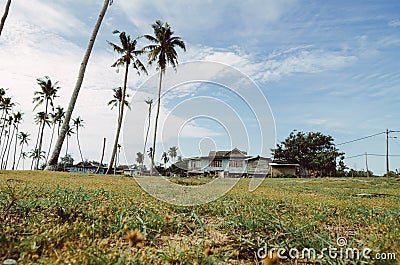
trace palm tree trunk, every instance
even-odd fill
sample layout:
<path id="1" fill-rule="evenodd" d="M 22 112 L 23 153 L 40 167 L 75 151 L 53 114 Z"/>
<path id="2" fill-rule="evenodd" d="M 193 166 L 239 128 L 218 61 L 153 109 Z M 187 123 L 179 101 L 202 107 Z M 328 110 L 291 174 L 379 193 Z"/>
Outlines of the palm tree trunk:
<path id="1" fill-rule="evenodd" d="M 104 0 L 102 8 L 94 28 L 91 36 L 83 59 L 80 68 L 78 77 L 73 93 L 71 97 L 65 117 L 61 130 L 51 156 L 47 163 L 45 170 L 56 170 L 56 167 L 61 150 L 63 143 L 65 139 L 68 128 L 71 118 L 79 93 L 84 77 L 86 68 L 89 60 L 90 55 L 96 39 L 97 34 L 101 25 L 103 19 L 105 15 L 109 4 L 113 2 L 110 0 Z"/>
<path id="2" fill-rule="evenodd" d="M 8 0 L 6 6 L 4 13 L 1 19 L 0 26 L 0 37 L 2 32 L 2 31 L 4 27 L 5 22 L 8 15 L 11 3 L 11 0 Z"/>
<path id="3" fill-rule="evenodd" d="M 81 158 L 82 162 L 84 162 L 84 161 L 80 145 L 79 138 L 79 131 L 77 126 L 76 130 L 77 130 L 76 132 L 77 142 Z"/>
<path id="4" fill-rule="evenodd" d="M 124 84 L 122 93 L 122 97 L 121 101 L 119 114 L 118 118 L 118 122 L 116 134 L 112 153 L 109 165 L 106 174 L 109 174 L 113 166 L 118 146 L 119 137 L 123 118 L 124 110 L 124 106 L 127 84 L 129 65 L 127 62 L 125 68 Z"/>
<path id="5" fill-rule="evenodd" d="M 1 163 L 1 169 L 5 169 L 4 164 L 4 159 L 6 155 L 7 150 L 9 145 L 10 136 L 10 132 L 8 132 L 7 137 L 7 139 L 5 143 L 4 149 L 2 150 Z"/>
<path id="6" fill-rule="evenodd" d="M 21 146 L 20 153 L 16 167 L 16 170 L 18 168 L 20 160 L 22 156 L 23 150 L 23 145 L 24 145 L 22 142 Z"/>
<path id="7" fill-rule="evenodd" d="M 151 115 L 151 104 L 149 104 L 148 119 L 148 125 L 146 133 L 145 141 L 143 151 L 143 157 L 141 165 L 140 174 L 142 169 L 143 168 L 145 152 L 146 152 L 146 147 L 148 139 L 149 129 L 150 129 Z"/>
<path id="8" fill-rule="evenodd" d="M 162 79 L 162 75 L 164 71 L 164 69 L 160 69 L 159 85 L 158 94 L 157 110 L 156 115 L 154 131 L 153 144 L 153 148 L 152 152 L 153 152 L 151 159 L 151 172 L 149 173 L 153 174 L 154 166 L 154 160 L 156 151 L 155 147 L 156 148 L 157 130 L 159 114 L 160 109 L 161 93 Z"/>
<path id="9" fill-rule="evenodd" d="M 51 151 L 51 148 L 54 136 L 55 125 L 57 124 L 53 123 L 52 133 L 50 142 L 49 147 L 46 158 L 46 162 L 48 159 L 49 155 Z"/>
<path id="10" fill-rule="evenodd" d="M 102 153 L 99 165 L 97 169 L 96 170 L 95 174 L 99 174 L 100 172 L 101 164 L 102 166 L 105 151 L 106 139 L 105 137 L 103 141 Z"/>
<path id="11" fill-rule="evenodd" d="M 16 128 L 15 141 L 14 150 L 13 157 L 12 170 L 16 169 L 15 168 L 16 156 L 17 151 L 18 137 L 18 125 Z"/>
<path id="12" fill-rule="evenodd" d="M 4 120 L 5 114 L 5 110 L 3 109 L 2 115 L 0 121 L 0 122 L 3 121 L 3 123 L 1 127 L 0 138 L 0 148 L 2 145 L 3 132 L 6 125 Z"/>
<path id="13" fill-rule="evenodd" d="M 13 130 L 8 146 L 8 149 L 6 157 L 4 164 L 4 169 L 8 168 L 7 167 L 9 156 L 12 144 L 12 142 L 13 140 L 16 127 L 14 127 Z"/>
<path id="14" fill-rule="evenodd" d="M 46 120 L 43 120 L 41 130 L 40 138 L 38 146 L 38 152 L 39 156 L 36 162 L 35 169 L 36 170 L 38 170 L 39 167 L 40 157 L 42 146 L 44 132 L 45 124 L 46 124 Z M 45 119 L 47 118 L 48 106 L 48 100 L 46 100 L 45 113 Z"/>

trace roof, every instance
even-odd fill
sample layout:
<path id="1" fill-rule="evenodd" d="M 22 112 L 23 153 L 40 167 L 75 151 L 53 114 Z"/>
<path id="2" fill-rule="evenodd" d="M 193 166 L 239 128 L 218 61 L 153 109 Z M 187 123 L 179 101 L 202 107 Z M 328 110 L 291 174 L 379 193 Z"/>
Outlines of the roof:
<path id="1" fill-rule="evenodd" d="M 233 150 L 229 151 L 210 151 L 208 157 L 217 158 L 227 158 L 240 157 L 244 158 L 247 157 L 247 152 L 239 150 L 240 149 L 234 148 Z"/>
<path id="2" fill-rule="evenodd" d="M 96 167 L 96 168 L 98 167 L 100 163 L 98 162 L 90 162 L 84 161 L 86 162 L 80 162 L 75 165 L 72 166 L 77 167 Z M 107 167 L 103 164 L 101 164 L 101 167 Z"/>
<path id="3" fill-rule="evenodd" d="M 255 160 L 268 160 L 272 161 L 272 158 L 262 157 L 258 155 L 259 156 L 251 157 L 247 158 L 246 160 L 250 161 Z"/>
<path id="4" fill-rule="evenodd" d="M 268 165 L 275 166 L 299 166 L 297 167 L 301 166 L 299 164 L 289 163 L 271 163 Z"/>

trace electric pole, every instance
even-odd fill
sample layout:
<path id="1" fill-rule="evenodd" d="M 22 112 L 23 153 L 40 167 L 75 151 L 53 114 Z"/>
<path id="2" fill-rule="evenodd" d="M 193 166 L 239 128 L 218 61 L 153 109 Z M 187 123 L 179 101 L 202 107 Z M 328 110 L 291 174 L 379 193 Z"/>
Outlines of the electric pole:
<path id="1" fill-rule="evenodd" d="M 390 130 L 386 129 L 386 171 L 388 177 L 389 175 L 389 131 Z"/>
<path id="2" fill-rule="evenodd" d="M 365 160 L 366 164 L 366 173 L 367 177 L 369 177 L 368 162 L 367 153 L 366 151 L 365 156 L 366 162 Z"/>

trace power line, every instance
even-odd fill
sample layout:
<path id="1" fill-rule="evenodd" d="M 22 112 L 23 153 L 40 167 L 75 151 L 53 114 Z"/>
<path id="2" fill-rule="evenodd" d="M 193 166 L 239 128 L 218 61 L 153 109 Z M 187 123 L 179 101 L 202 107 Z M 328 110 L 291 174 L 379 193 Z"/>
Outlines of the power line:
<path id="1" fill-rule="evenodd" d="M 348 141 L 341 143 L 335 145 L 338 146 L 354 142 L 369 138 L 383 134 L 387 133 L 385 132 L 382 132 L 378 133 L 370 135 L 356 139 Z M 392 132 L 397 132 L 395 131 L 389 131 Z"/>
<path id="2" fill-rule="evenodd" d="M 358 157 L 365 156 L 365 152 L 364 154 L 354 155 L 346 157 L 344 158 L 347 159 Z M 373 154 L 367 153 L 368 156 L 374 156 L 383 157 L 387 155 L 385 154 Z M 391 157 L 400 157 L 400 155 L 388 155 Z"/>

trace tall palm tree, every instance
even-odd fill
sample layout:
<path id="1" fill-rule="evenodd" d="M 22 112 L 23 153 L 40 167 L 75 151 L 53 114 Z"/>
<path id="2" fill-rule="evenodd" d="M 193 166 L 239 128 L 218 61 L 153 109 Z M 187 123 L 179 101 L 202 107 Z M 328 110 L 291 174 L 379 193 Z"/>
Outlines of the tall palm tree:
<path id="1" fill-rule="evenodd" d="M 145 67 L 142 63 L 137 57 L 144 52 L 136 49 L 137 40 L 135 39 L 132 40 L 131 37 L 124 32 L 114 31 L 113 34 L 119 34 L 119 39 L 121 43 L 121 46 L 110 42 L 108 42 L 109 44 L 117 54 L 122 56 L 116 60 L 112 66 L 113 67 L 125 66 L 125 69 L 124 81 L 121 98 L 121 102 L 125 103 L 126 92 L 129 67 L 132 63 L 133 68 L 137 70 L 137 74 L 140 74 L 141 71 L 147 74 Z M 113 166 L 117 150 L 119 137 L 120 132 L 123 118 L 124 110 L 124 104 L 120 104 L 116 134 L 112 153 L 109 165 L 107 171 L 109 173 Z"/>
<path id="2" fill-rule="evenodd" d="M 118 107 L 118 111 L 120 112 L 121 105 L 122 101 L 122 95 L 123 91 L 121 87 L 119 87 L 113 89 L 114 93 L 113 95 L 113 99 L 108 102 L 107 105 L 112 107 L 110 108 L 113 109 L 114 107 Z M 124 100 L 124 104 L 129 110 L 131 109 L 130 104 L 127 100 Z M 125 98 L 131 97 L 129 96 L 131 95 L 127 94 L 126 93 Z"/>
<path id="3" fill-rule="evenodd" d="M 16 129 L 15 138 L 13 158 L 12 169 L 13 170 L 15 169 L 16 157 L 17 152 L 18 136 L 19 130 L 19 126 L 22 120 L 23 114 L 23 113 L 19 111 L 15 113 L 14 114 L 14 125 Z"/>
<path id="4" fill-rule="evenodd" d="M 1 19 L 0 24 L 0 37 L 2 32 L 2 31 L 4 27 L 5 22 L 8 15 L 11 3 L 11 0 L 8 0 L 6 4 L 5 10 Z"/>
<path id="5" fill-rule="evenodd" d="M 154 36 L 150 35 L 144 35 L 144 39 L 145 38 L 152 43 L 144 48 L 144 49 L 149 51 L 148 60 L 149 65 L 151 65 L 155 62 L 160 73 L 159 78 L 158 94 L 157 109 L 155 121 L 153 143 L 153 150 L 154 154 L 155 154 L 156 150 L 157 128 L 160 108 L 162 79 L 163 75 L 168 64 L 170 64 L 175 70 L 178 63 L 178 56 L 177 52 L 174 48 L 178 47 L 186 51 L 185 43 L 181 38 L 173 35 L 174 33 L 171 29 L 168 23 L 163 24 L 159 19 L 152 25 Z M 153 170 L 154 162 L 154 156 L 156 155 L 152 155 L 151 171 Z"/>
<path id="6" fill-rule="evenodd" d="M 50 121 L 47 114 L 44 112 L 38 112 L 35 117 L 35 123 L 38 124 L 38 132 L 36 140 L 35 149 L 39 149 L 38 150 L 40 149 L 38 148 L 41 135 L 43 135 L 42 131 L 44 130 L 45 125 L 50 125 Z M 33 168 L 33 167 L 35 156 L 29 156 L 33 158 L 31 168 Z M 35 169 L 38 169 L 39 163 L 39 161 L 38 160 L 35 166 Z M 39 153 L 41 153 L 41 151 L 36 152 Z"/>
<path id="7" fill-rule="evenodd" d="M 21 146 L 20 152 L 20 156 L 19 156 L 17 164 L 15 169 L 18 168 L 19 164 L 21 158 L 25 159 L 27 157 L 23 158 L 23 154 L 27 155 L 26 154 L 23 150 L 24 145 L 28 145 L 28 141 L 30 140 L 29 135 L 30 137 L 30 134 L 25 132 L 20 132 L 18 136 L 20 146 Z"/>
<path id="8" fill-rule="evenodd" d="M 174 146 L 172 146 L 171 148 L 170 146 L 168 153 L 172 160 L 172 163 L 176 162 L 175 161 L 175 157 L 176 159 L 178 147 Z"/>
<path id="9" fill-rule="evenodd" d="M 162 157 L 161 158 L 164 163 L 164 168 L 166 171 L 166 165 L 169 160 L 169 158 L 167 152 L 163 152 Z"/>
<path id="10" fill-rule="evenodd" d="M 75 119 L 72 119 L 74 127 L 75 127 L 76 133 L 77 142 L 82 162 L 84 161 L 80 145 L 79 136 L 79 128 L 82 127 L 82 128 L 84 127 L 84 123 L 83 119 L 79 116 Z"/>
<path id="11" fill-rule="evenodd" d="M 2 94 L 0 102 L 0 108 L 2 111 L 1 117 L 0 120 L 2 122 L 0 136 L 0 147 L 3 143 L 2 139 L 4 131 L 4 130 L 7 126 L 6 117 L 10 112 L 15 105 L 15 103 L 13 103 L 11 98 L 9 97 L 4 98 Z M 3 91 L 5 90 L 3 89 L 2 89 Z"/>
<path id="12" fill-rule="evenodd" d="M 22 166 L 23 168 L 22 169 L 24 170 L 25 159 L 28 157 L 28 153 L 26 152 L 22 152 L 20 157 L 22 158 Z"/>
<path id="13" fill-rule="evenodd" d="M 1 169 L 4 169 L 5 167 L 4 163 L 6 154 L 7 151 L 10 143 L 10 138 L 12 141 L 14 130 L 16 128 L 11 128 L 13 123 L 13 116 L 11 115 L 9 115 L 4 121 L 3 127 L 4 126 L 8 128 L 8 131 L 5 131 L 5 135 L 6 137 L 3 145 L 1 151 L 1 161 L 0 165 Z M 11 138 L 10 136 L 11 134 Z"/>
<path id="14" fill-rule="evenodd" d="M 69 126 L 68 127 L 67 133 L 66 148 L 66 155 L 64 156 L 68 156 L 68 147 L 69 139 L 72 135 L 72 134 L 76 133 L 73 131 L 73 127 Z"/>
<path id="15" fill-rule="evenodd" d="M 52 126 L 52 132 L 49 147 L 46 157 L 46 161 L 47 161 L 50 153 L 53 141 L 54 135 L 55 127 L 58 126 L 58 135 L 59 133 L 60 125 L 61 125 L 63 118 L 65 115 L 64 109 L 62 107 L 58 106 L 53 113 L 50 113 L 51 122 Z"/>
<path id="16" fill-rule="evenodd" d="M 49 105 L 54 109 L 53 99 L 56 97 L 57 91 L 61 88 L 57 86 L 58 82 L 53 83 L 47 75 L 43 79 L 38 77 L 37 81 L 38 85 L 39 85 L 40 89 L 39 91 L 35 91 L 34 94 L 33 103 L 36 103 L 34 110 L 39 106 L 44 103 L 45 105 L 45 110 L 44 112 L 47 117 L 48 115 L 48 109 Z M 39 141 L 37 148 L 38 149 L 38 153 L 41 154 L 45 123 L 43 121 L 42 125 Z M 37 160 L 35 168 L 38 169 L 39 165 L 39 160 Z"/>
<path id="17" fill-rule="evenodd" d="M 46 170 L 56 170 L 59 156 L 61 152 L 62 146 L 68 131 L 69 126 L 73 111 L 81 88 L 89 58 L 97 36 L 99 30 L 103 19 L 106 13 L 108 6 L 112 4 L 114 0 L 104 0 L 103 5 L 95 25 L 90 38 L 85 54 L 81 63 L 77 80 L 74 90 L 71 96 L 67 111 L 65 117 L 61 130 L 54 148 L 51 156 L 47 163 Z"/>
<path id="18" fill-rule="evenodd" d="M 140 165 L 142 166 L 143 164 L 144 157 L 143 153 L 139 152 L 137 152 L 136 155 L 136 162 Z"/>
<path id="19" fill-rule="evenodd" d="M 143 151 L 143 155 L 144 154 L 147 146 L 148 136 L 150 128 L 151 117 L 151 113 L 153 101 L 153 99 L 147 98 L 149 99 L 145 100 L 145 103 L 148 104 L 148 124 L 145 139 Z M 141 166 L 143 167 L 144 160 L 143 158 Z"/>
<path id="20" fill-rule="evenodd" d="M 29 154 L 29 157 L 33 158 L 32 159 L 32 161 L 39 161 L 39 162 L 45 158 L 45 152 L 43 151 L 39 151 L 39 149 L 38 148 L 34 148 Z M 31 170 L 32 169 L 33 163 L 31 166 Z M 38 168 L 37 166 L 36 171 Z"/>

